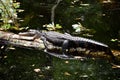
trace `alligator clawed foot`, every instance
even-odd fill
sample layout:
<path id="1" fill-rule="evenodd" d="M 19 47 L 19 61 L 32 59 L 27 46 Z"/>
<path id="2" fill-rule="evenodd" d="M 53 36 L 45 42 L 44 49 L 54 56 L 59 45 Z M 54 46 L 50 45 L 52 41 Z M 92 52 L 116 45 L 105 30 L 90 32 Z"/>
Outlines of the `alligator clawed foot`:
<path id="1" fill-rule="evenodd" d="M 64 54 L 60 56 L 62 59 L 72 59 L 75 58 L 71 55 L 66 55 Z"/>
<path id="2" fill-rule="evenodd" d="M 62 58 L 69 58 L 69 56 L 65 55 L 61 55 Z"/>

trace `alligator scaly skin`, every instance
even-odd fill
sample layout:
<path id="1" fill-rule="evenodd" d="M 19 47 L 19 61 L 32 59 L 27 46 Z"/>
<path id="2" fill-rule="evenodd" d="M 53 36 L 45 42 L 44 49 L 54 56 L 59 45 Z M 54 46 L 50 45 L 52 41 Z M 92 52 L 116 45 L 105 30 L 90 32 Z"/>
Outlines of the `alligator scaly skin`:
<path id="1" fill-rule="evenodd" d="M 45 39 L 46 37 L 46 40 L 54 44 L 54 45 L 62 47 L 65 40 L 69 41 L 68 42 L 68 48 L 74 47 L 75 48 L 79 47 L 88 49 L 92 51 L 103 51 L 108 55 L 109 55 L 114 59 L 115 58 L 110 49 L 108 45 L 101 43 L 97 41 L 85 38 L 81 37 L 72 36 L 72 35 L 65 33 L 67 34 L 64 34 L 52 31 L 47 31 L 49 32 L 42 32 L 42 35 Z"/>
<path id="2" fill-rule="evenodd" d="M 68 40 L 74 43 L 77 43 L 75 44 L 80 46 L 78 47 L 84 47 L 85 46 L 85 47 L 93 45 L 95 46 L 108 47 L 108 45 L 102 43 L 89 39 L 81 37 L 72 36 L 69 34 L 64 34 L 52 31 L 48 31 L 50 32 L 46 32 L 42 33 L 45 38 L 49 41 L 54 44 L 62 46 L 60 45 L 63 45 L 59 43 L 63 43 L 64 40 Z M 82 45 L 81 46 L 81 44 L 82 44 Z M 84 46 L 83 45 L 84 43 Z"/>

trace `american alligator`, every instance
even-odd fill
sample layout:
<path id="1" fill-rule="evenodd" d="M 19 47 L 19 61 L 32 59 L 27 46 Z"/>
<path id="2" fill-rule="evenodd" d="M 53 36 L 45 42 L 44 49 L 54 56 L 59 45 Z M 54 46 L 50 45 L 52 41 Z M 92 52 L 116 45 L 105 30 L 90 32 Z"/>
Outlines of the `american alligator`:
<path id="1" fill-rule="evenodd" d="M 86 38 L 73 36 L 67 33 L 63 34 L 58 32 L 52 31 L 45 32 L 41 32 L 37 31 L 36 33 L 40 36 L 44 43 L 47 49 L 47 45 L 46 41 L 48 41 L 52 43 L 53 45 L 62 47 L 62 51 L 63 53 L 62 57 L 67 58 L 71 56 L 68 56 L 67 52 L 65 51 L 68 50 L 71 48 L 75 48 L 79 47 L 88 49 L 92 51 L 103 51 L 108 55 L 110 55 L 112 59 L 116 59 L 115 58 L 110 49 L 108 46 L 108 45 L 102 43 L 89 39 Z"/>

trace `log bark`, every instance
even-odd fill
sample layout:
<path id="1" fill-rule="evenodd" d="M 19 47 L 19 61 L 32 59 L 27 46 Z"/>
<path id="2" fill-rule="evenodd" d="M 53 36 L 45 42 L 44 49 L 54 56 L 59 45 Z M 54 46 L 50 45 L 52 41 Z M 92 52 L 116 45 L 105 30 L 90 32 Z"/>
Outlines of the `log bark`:
<path id="1" fill-rule="evenodd" d="M 45 47 L 41 39 L 33 39 L 33 37 L 31 36 L 21 36 L 18 34 L 16 34 L 9 32 L 0 31 L 0 44 L 3 45 L 10 45 L 24 48 L 33 49 L 41 50 L 45 49 Z"/>

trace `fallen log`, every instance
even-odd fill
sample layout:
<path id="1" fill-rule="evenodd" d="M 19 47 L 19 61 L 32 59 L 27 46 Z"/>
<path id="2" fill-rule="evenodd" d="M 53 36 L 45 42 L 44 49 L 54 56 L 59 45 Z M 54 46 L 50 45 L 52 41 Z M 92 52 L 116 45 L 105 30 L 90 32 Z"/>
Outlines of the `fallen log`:
<path id="1" fill-rule="evenodd" d="M 10 45 L 24 48 L 28 48 L 41 50 L 45 48 L 43 43 L 42 40 L 38 39 L 40 40 L 38 41 L 33 40 L 32 42 L 32 37 L 27 36 L 29 37 L 24 36 L 20 36 L 20 35 L 9 32 L 0 31 L 0 44 L 3 45 Z"/>
<path id="2" fill-rule="evenodd" d="M 62 51 L 61 47 L 55 46 L 51 43 L 48 42 L 48 49 L 46 52 L 45 46 L 43 42 L 40 37 L 33 37 L 36 35 L 27 35 L 23 36 L 25 35 L 15 34 L 10 32 L 0 31 L 0 45 L 11 45 L 17 47 L 29 49 L 32 49 L 41 50 L 53 56 L 57 57 L 62 58 Z M 98 58 L 112 59 L 111 58 L 109 55 L 105 54 L 105 52 L 99 52 L 101 51 L 95 52 L 90 52 L 90 50 L 87 50 L 83 48 L 75 48 L 77 49 L 71 48 L 68 52 L 68 54 L 75 56 L 74 57 L 70 59 L 79 59 L 87 57 Z M 117 56 L 115 52 L 115 54 L 113 53 L 117 59 L 120 59 L 120 54 L 117 54 Z"/>

